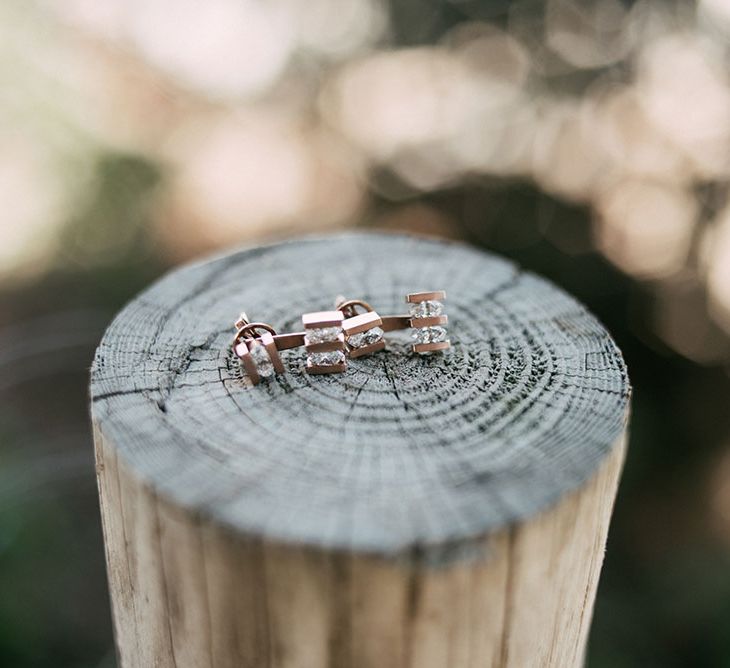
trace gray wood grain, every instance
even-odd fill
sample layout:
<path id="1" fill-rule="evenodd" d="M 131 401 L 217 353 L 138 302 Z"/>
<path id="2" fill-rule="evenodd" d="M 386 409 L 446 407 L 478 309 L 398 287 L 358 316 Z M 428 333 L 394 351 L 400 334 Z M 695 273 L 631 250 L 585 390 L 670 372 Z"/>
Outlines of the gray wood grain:
<path id="1" fill-rule="evenodd" d="M 435 554 L 534 515 L 589 479 L 624 430 L 630 390 L 623 358 L 604 328 L 578 303 L 556 287 L 500 258 L 455 243 L 381 234 L 343 234 L 248 249 L 173 271 L 132 301 L 111 324 L 97 351 L 90 380 L 94 423 L 121 462 L 163 498 L 244 534 L 317 546 L 386 554 L 424 550 Z M 300 313 L 331 308 L 336 294 L 369 300 L 382 314 L 405 312 L 406 292 L 445 288 L 453 349 L 445 355 L 412 356 L 406 334 L 389 335 L 389 351 L 351 361 L 347 373 L 312 377 L 305 373 L 303 349 L 282 352 L 287 373 L 253 387 L 247 386 L 229 349 L 233 321 L 242 309 L 282 331 L 300 330 Z"/>

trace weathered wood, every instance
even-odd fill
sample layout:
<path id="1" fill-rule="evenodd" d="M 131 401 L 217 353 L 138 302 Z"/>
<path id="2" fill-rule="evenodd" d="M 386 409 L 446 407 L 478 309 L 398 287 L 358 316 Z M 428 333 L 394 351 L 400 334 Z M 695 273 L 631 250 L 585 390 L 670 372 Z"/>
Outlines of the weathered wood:
<path id="1" fill-rule="evenodd" d="M 623 450 L 629 388 L 622 357 L 605 331 L 580 305 L 550 284 L 500 259 L 457 244 L 398 236 L 351 234 L 250 249 L 173 272 L 130 303 L 110 327 L 95 357 L 91 389 L 100 492 L 117 642 L 123 666 L 405 667 L 572 666 L 581 662 Z M 366 299 L 384 314 L 405 311 L 405 293 L 446 288 L 452 352 L 414 358 L 403 335 L 389 334 L 389 351 L 352 361 L 346 374 L 306 375 L 302 349 L 282 352 L 287 373 L 250 388 L 229 351 L 232 322 L 242 309 L 282 331 L 298 329 L 300 314 L 330 308 L 337 294 Z"/>

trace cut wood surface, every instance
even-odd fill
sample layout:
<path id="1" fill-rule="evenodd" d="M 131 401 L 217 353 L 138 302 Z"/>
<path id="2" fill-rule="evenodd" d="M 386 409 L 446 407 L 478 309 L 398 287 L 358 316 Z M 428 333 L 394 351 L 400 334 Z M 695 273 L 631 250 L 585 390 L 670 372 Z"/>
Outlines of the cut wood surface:
<path id="1" fill-rule="evenodd" d="M 581 662 L 623 450 L 630 387 L 621 355 L 601 325 L 577 302 L 552 285 L 506 261 L 459 244 L 380 234 L 345 234 L 244 250 L 172 272 L 129 304 L 109 328 L 94 360 L 91 390 L 101 501 L 117 642 L 122 666 L 404 667 L 571 666 Z M 451 352 L 414 357 L 406 334 L 388 334 L 388 351 L 350 361 L 346 374 L 306 375 L 304 349 L 281 352 L 287 372 L 250 387 L 230 351 L 233 322 L 241 310 L 283 332 L 301 329 L 301 313 L 331 309 L 337 295 L 368 300 L 382 315 L 407 312 L 406 293 L 446 289 Z"/>

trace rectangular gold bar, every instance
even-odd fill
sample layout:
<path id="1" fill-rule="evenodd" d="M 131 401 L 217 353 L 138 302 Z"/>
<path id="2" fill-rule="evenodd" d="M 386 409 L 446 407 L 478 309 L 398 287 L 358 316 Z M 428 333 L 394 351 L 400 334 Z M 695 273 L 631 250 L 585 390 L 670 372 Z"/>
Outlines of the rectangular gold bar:
<path id="1" fill-rule="evenodd" d="M 391 316 L 382 316 L 382 329 L 386 332 L 408 329 L 410 326 L 411 316 L 407 315 L 395 315 Z"/>
<path id="2" fill-rule="evenodd" d="M 330 365 L 314 365 L 307 361 L 306 369 L 307 373 L 313 375 L 335 373 L 343 373 L 346 369 L 346 362 Z"/>
<path id="3" fill-rule="evenodd" d="M 273 337 L 278 350 L 286 350 L 304 345 L 305 332 L 296 332 L 294 333 L 281 334 Z"/>
<path id="4" fill-rule="evenodd" d="M 302 316 L 302 321 L 305 329 L 323 328 L 332 327 L 337 327 L 341 326 L 345 316 L 339 311 L 323 311 L 319 312 L 307 313 Z"/>
<path id="5" fill-rule="evenodd" d="M 236 353 L 239 357 L 247 375 L 253 385 L 257 385 L 261 379 L 258 373 L 256 365 L 250 354 L 248 347 L 245 343 L 241 342 L 236 347 Z M 245 351 L 240 349 L 241 347 L 245 348 Z"/>
<path id="6" fill-rule="evenodd" d="M 284 373 L 285 369 L 281 359 L 278 353 L 277 347 L 273 337 L 270 333 L 266 332 L 260 336 L 261 345 L 264 345 L 271 360 L 276 373 Z"/>
<path id="7" fill-rule="evenodd" d="M 305 347 L 307 353 L 313 353 L 337 351 L 346 349 L 345 348 L 344 334 L 339 334 L 336 340 L 312 343 L 306 344 Z"/>
<path id="8" fill-rule="evenodd" d="M 431 292 L 425 292 L 409 293 L 406 297 L 406 302 L 411 303 L 417 303 L 425 301 L 441 301 L 446 299 L 446 291 L 433 291 Z"/>
<path id="9" fill-rule="evenodd" d="M 437 351 L 449 349 L 452 346 L 449 340 L 441 342 L 412 344 L 412 350 L 417 353 L 421 353 Z"/>
<path id="10" fill-rule="evenodd" d="M 351 358 L 355 358 L 370 354 L 384 350 L 386 345 L 385 341 L 381 340 L 373 344 L 368 345 L 357 348 L 350 348 L 349 355 Z"/>
<path id="11" fill-rule="evenodd" d="M 410 326 L 416 328 L 444 325 L 448 323 L 448 316 L 444 315 L 439 316 L 432 316 L 415 318 L 411 318 Z"/>
<path id="12" fill-rule="evenodd" d="M 372 328 L 383 324 L 380 316 L 376 312 L 372 311 L 348 318 L 343 321 L 342 326 L 345 335 L 348 336 L 365 331 Z"/>

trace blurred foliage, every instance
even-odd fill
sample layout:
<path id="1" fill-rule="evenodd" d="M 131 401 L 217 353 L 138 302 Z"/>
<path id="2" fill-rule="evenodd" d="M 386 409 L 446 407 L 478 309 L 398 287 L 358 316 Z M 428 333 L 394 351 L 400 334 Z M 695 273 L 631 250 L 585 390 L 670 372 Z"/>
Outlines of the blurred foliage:
<path id="1" fill-rule="evenodd" d="M 329 0 L 257 2 L 253 0 L 133 0 L 7 0 L 0 9 L 0 189 L 6 203 L 0 219 L 0 663 L 13 668 L 108 667 L 115 665 L 86 401 L 88 364 L 105 326 L 121 305 L 171 265 L 228 245 L 348 226 L 408 230 L 459 238 L 502 254 L 553 280 L 587 304 L 611 330 L 625 354 L 635 388 L 631 444 L 608 547 L 587 661 L 590 667 L 730 666 L 730 295 L 730 78 L 727 71 L 730 6 L 721 0 L 655 2 L 607 0 Z"/>

